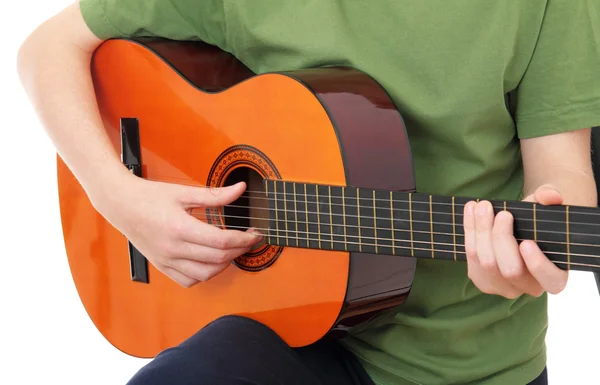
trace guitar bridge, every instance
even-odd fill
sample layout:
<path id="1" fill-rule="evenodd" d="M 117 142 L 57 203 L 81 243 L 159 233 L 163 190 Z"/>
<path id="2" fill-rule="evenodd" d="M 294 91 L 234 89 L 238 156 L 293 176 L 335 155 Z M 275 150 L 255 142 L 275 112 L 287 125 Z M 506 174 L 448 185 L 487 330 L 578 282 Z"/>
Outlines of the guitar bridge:
<path id="1" fill-rule="evenodd" d="M 140 140 L 139 135 L 139 122 L 137 118 L 123 118 L 120 120 L 121 142 L 121 152 L 122 162 L 135 176 L 142 177 Z M 149 283 L 147 259 L 144 256 L 132 243 L 128 241 L 129 256 L 130 262 L 130 273 L 132 281 L 144 283 Z"/>

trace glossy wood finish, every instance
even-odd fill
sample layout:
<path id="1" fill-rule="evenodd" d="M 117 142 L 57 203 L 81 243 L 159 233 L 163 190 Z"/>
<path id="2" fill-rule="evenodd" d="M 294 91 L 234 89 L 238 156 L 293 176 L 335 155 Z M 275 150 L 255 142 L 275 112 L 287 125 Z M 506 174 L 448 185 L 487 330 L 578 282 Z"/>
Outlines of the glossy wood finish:
<path id="1" fill-rule="evenodd" d="M 386 91 L 373 79 L 365 74 L 350 68 L 321 68 L 292 71 L 283 73 L 301 82 L 316 95 L 328 113 L 335 129 L 343 159 L 346 177 L 346 185 L 398 191 L 415 191 L 415 183 L 410 146 L 403 120 Z M 335 336 L 340 336 L 350 328 L 372 317 L 383 309 L 401 304 L 410 291 L 416 265 L 414 258 L 406 258 L 355 252 L 351 253 L 347 292 L 342 312 L 335 327 Z M 200 43 L 175 43 L 157 39 L 141 39 L 142 43 L 163 57 L 188 79 L 201 89 L 214 92 L 222 91 L 255 74 L 232 55 L 213 46 Z"/>
<path id="2" fill-rule="evenodd" d="M 137 357 L 152 357 L 163 349 L 177 344 L 217 317 L 233 313 L 255 318 L 271 327 L 293 346 L 306 345 L 318 340 L 334 326 L 344 302 L 349 266 L 349 253 L 287 248 L 273 266 L 257 273 L 242 271 L 233 265 L 218 277 L 189 289 L 184 289 L 149 265 L 149 285 L 130 280 L 126 239 L 95 211 L 81 187 L 60 159 L 58 165 L 59 191 L 66 250 L 76 286 L 85 307 L 97 328 L 118 349 Z M 122 40 L 111 40 L 102 45 L 95 54 L 92 67 L 100 109 L 107 132 L 115 147 L 119 148 L 119 119 L 123 117 L 139 117 L 144 179 L 203 186 L 214 160 L 233 144 L 246 144 L 258 148 L 268 156 L 285 179 L 342 185 L 346 183 L 344 165 L 335 131 L 323 106 L 304 85 L 284 75 L 263 75 L 218 94 L 209 94 L 200 91 L 177 73 L 166 62 L 142 45 Z"/>
<path id="3" fill-rule="evenodd" d="M 403 120 L 386 91 L 369 76 L 352 68 L 337 69 L 308 69 L 286 73 L 307 85 L 319 98 L 328 112 L 336 129 L 344 161 L 348 186 L 397 191 L 415 191 L 415 180 L 410 146 Z M 400 305 L 410 292 L 416 266 L 415 259 L 387 255 L 352 252 L 350 263 L 350 273 L 344 307 L 332 335 L 341 336 L 352 327 L 373 317 L 383 309 Z"/>

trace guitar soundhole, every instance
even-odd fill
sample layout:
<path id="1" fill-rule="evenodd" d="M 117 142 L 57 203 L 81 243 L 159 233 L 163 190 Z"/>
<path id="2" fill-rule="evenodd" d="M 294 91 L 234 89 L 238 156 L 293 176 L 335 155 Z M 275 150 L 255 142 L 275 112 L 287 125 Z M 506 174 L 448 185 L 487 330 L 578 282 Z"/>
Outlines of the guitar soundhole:
<path id="1" fill-rule="evenodd" d="M 266 197 L 263 182 L 264 178 L 275 179 L 281 179 L 273 163 L 259 150 L 253 147 L 244 145 L 238 145 L 229 148 L 223 152 L 215 162 L 209 174 L 207 186 L 227 186 L 243 181 L 247 186 L 246 191 L 235 201 L 219 209 L 207 209 L 208 222 L 219 227 L 244 231 L 252 227 L 257 229 L 266 236 L 269 228 L 269 202 Z M 277 246 L 272 246 L 263 242 L 254 246 L 250 251 L 234 260 L 234 264 L 241 269 L 249 271 L 258 271 L 269 267 L 276 261 L 284 248 Z"/>
<path id="2" fill-rule="evenodd" d="M 269 204 L 266 198 L 263 185 L 263 178 L 253 169 L 246 167 L 240 167 L 235 169 L 226 177 L 224 185 L 227 186 L 235 184 L 242 181 L 246 183 L 247 187 L 243 195 L 235 201 L 223 208 L 223 217 L 226 228 L 235 229 L 245 231 L 251 227 L 255 228 L 265 235 L 267 234 L 269 223 Z M 260 249 L 264 244 L 264 242 L 255 246 L 252 250 Z"/>

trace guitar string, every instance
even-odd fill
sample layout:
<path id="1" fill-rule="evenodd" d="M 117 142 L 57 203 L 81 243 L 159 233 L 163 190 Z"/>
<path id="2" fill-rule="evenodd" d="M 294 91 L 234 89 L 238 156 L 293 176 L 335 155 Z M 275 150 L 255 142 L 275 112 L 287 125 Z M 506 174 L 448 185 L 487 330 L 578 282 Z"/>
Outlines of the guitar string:
<path id="1" fill-rule="evenodd" d="M 463 256 L 466 258 L 466 252 L 462 251 L 446 250 L 442 250 L 433 248 L 424 248 L 405 246 L 397 246 L 377 244 L 379 248 L 383 247 L 396 249 L 425 251 L 429 254 L 431 251 L 440 253 L 441 252 L 454 255 L 455 254 Z M 299 241 L 312 242 L 317 242 L 321 241 L 322 244 L 332 244 L 331 240 L 315 238 L 287 237 L 281 236 L 278 238 L 285 238 Z M 596 265 L 587 263 L 567 262 L 555 260 L 551 262 L 575 266 L 600 267 L 600 264 Z M 357 245 L 362 246 L 369 246 L 376 247 L 375 243 L 353 242 L 349 242 L 335 241 L 334 239 L 333 244 Z M 565 253 L 549 251 L 544 254 L 557 255 L 565 255 Z M 303 248 L 305 247 L 286 244 L 287 247 L 292 247 Z M 247 227 L 239 226 L 234 226 L 243 229 L 248 229 Z M 277 238 L 274 234 L 269 237 L 270 239 Z M 432 259 L 429 257 L 421 257 L 421 259 Z M 268 229 L 264 229 L 258 228 L 258 230 L 270 230 Z M 333 251 L 346 251 L 344 250 L 330 250 Z M 571 253 L 570 256 L 575 256 L 576 254 Z M 323 250 L 330 251 L 325 248 L 319 250 Z M 364 253 L 370 253 L 367 249 Z M 597 258 L 599 257 L 591 256 L 591 258 Z M 419 242 L 421 243 L 427 243 L 429 242 Z M 277 246 L 285 246 L 278 244 Z M 450 260 L 445 258 L 442 260 Z M 349 250 L 352 251 L 359 251 L 357 250 Z"/>
<path id="2" fill-rule="evenodd" d="M 310 211 L 297 211 L 280 209 L 276 209 L 257 207 L 252 208 L 256 210 L 260 210 L 285 214 L 289 214 L 293 213 L 297 216 L 298 213 L 310 215 L 311 214 L 316 216 L 318 212 Z M 378 218 L 370 216 L 362 216 L 347 214 L 345 215 L 333 213 L 320 213 L 319 215 L 348 218 L 379 220 L 389 220 L 382 218 Z M 419 223 L 430 225 L 431 223 L 444 226 L 448 226 L 451 224 L 434 221 L 432 222 L 413 219 L 408 219 L 394 218 L 394 221 L 404 222 Z M 551 230 L 541 230 L 537 228 L 535 229 L 520 229 L 520 231 L 534 232 L 539 235 L 542 234 L 553 234 L 566 235 L 567 232 Z M 568 235 L 574 235 L 594 237 L 600 237 L 600 234 L 573 232 L 569 232 Z M 253 217 L 242 217 L 240 218 L 253 219 L 269 220 L 267 218 Z M 246 206 L 234 205 L 224 205 L 223 207 L 232 207 L 247 208 Z M 381 227 L 377 227 L 377 229 L 386 230 L 392 230 L 389 228 Z M 192 211 L 201 211 L 201 208 L 193 208 Z M 563 224 L 565 222 L 555 222 L 550 223 L 559 223 Z M 411 212 L 411 210 L 406 210 L 406 212 Z M 572 226 L 573 222 L 568 223 Z M 429 214 L 428 211 L 423 213 Z M 435 211 L 433 214 L 437 214 Z M 358 226 L 361 228 L 364 226 Z"/>
<path id="3" fill-rule="evenodd" d="M 192 187 L 212 189 L 216 186 L 209 186 L 186 182 L 188 179 L 168 177 L 163 179 L 148 178 L 144 178 L 145 180 L 166 183 L 175 183 Z M 391 191 L 395 194 L 411 194 L 417 196 L 429 197 L 431 195 L 437 198 L 441 197 L 450 199 L 454 196 L 447 196 L 436 194 L 429 194 L 421 192 L 415 192 Z M 571 211 L 573 208 L 590 209 L 598 212 L 576 212 L 577 215 L 585 215 L 600 216 L 600 211 L 593 207 L 580 206 L 570 205 Z M 538 204 L 535 210 L 537 212 L 546 212 L 558 214 L 563 214 L 555 210 L 549 209 L 543 207 L 565 207 L 565 205 L 552 205 L 546 206 Z M 515 204 L 529 204 L 533 205 L 535 202 L 516 201 L 493 199 L 496 203 L 495 209 L 500 203 Z M 343 188 L 353 190 L 378 191 L 390 192 L 373 188 L 359 188 L 351 186 L 343 186 L 333 185 L 330 187 L 339 188 Z M 300 186 L 318 186 L 311 183 L 293 182 L 271 179 L 270 181 L 279 183 L 294 184 Z M 244 193 L 249 193 L 261 195 L 263 199 L 275 200 L 272 198 L 264 198 L 265 191 L 259 190 L 244 190 Z M 509 211 L 521 210 L 528 211 L 534 211 L 534 208 L 524 207 L 508 207 Z M 332 198 L 343 199 L 357 199 L 356 197 L 352 197 L 337 195 L 331 195 Z M 302 193 L 303 196 L 312 197 L 320 196 L 318 197 L 329 196 L 325 194 L 306 194 Z M 477 201 L 477 198 L 473 198 L 458 196 L 453 197 L 457 199 L 465 199 L 468 201 Z M 452 202 L 433 202 L 433 205 L 439 205 L 452 206 Z M 394 203 L 409 203 L 409 200 L 395 199 L 390 200 Z M 375 201 L 382 202 L 389 204 L 390 199 L 376 198 Z M 429 204 L 429 202 L 420 202 L 412 200 L 412 204 Z M 372 200 L 371 196 L 359 199 L 365 199 Z M 456 206 L 465 205 L 462 203 L 455 203 Z M 321 187 L 329 187 L 329 185 L 317 185 Z M 293 195 L 293 193 L 287 192 L 286 196 Z M 278 192 L 277 195 L 283 195 L 283 192 Z M 486 200 L 490 201 L 490 199 L 478 199 L 481 200 Z M 438 214 L 445 214 L 442 211 Z"/>
<path id="4" fill-rule="evenodd" d="M 144 180 L 167 183 L 176 183 L 192 187 L 212 189 L 216 187 L 189 183 L 185 183 L 186 179 L 169 177 L 173 182 L 168 182 L 167 178 L 163 179 L 146 178 Z M 453 197 L 436 194 L 430 194 L 418 192 L 391 191 L 396 194 L 411 194 L 417 196 L 429 197 L 431 195 L 437 198 L 446 198 L 450 199 Z M 557 214 L 563 214 L 555 210 L 549 209 L 546 207 L 565 207 L 565 205 L 548 205 L 550 206 L 537 205 L 535 212 L 547 212 Z M 516 201 L 493 199 L 496 203 L 495 209 L 500 203 L 515 204 L 523 203 L 532 205 L 536 202 Z M 249 193 L 260 195 L 261 199 L 277 200 L 281 201 L 283 199 L 264 198 L 265 191 L 257 190 L 244 190 L 244 194 Z M 276 180 L 270 179 L 270 181 L 275 181 L 281 184 L 294 184 L 298 186 L 318 186 L 310 183 L 292 182 L 288 182 L 281 180 Z M 509 207 L 509 211 L 514 210 L 534 211 L 534 209 L 529 207 Z M 589 215 L 600 216 L 600 210 L 597 212 L 577 212 L 576 215 Z M 303 196 L 312 197 L 328 197 L 328 194 L 306 194 L 302 193 Z M 331 187 L 348 189 L 353 190 L 359 190 L 360 188 L 349 186 L 340 186 L 332 185 Z M 356 197 L 352 197 L 337 195 L 332 195 L 331 198 L 342 199 L 357 199 Z M 433 202 L 434 205 L 452 206 L 452 202 Z M 389 205 L 390 199 L 379 198 L 375 198 L 375 202 L 383 202 Z M 459 196 L 453 196 L 457 199 L 465 199 L 468 201 L 477 201 L 478 199 Z M 398 203 L 409 203 L 409 200 L 397 199 L 392 199 L 391 202 Z M 570 205 L 571 208 L 592 209 L 596 211 L 594 207 L 578 206 Z M 429 204 L 429 202 L 419 202 L 412 199 L 412 204 Z M 363 191 L 385 191 L 371 188 L 364 188 Z M 360 199 L 367 199 L 372 201 L 372 197 L 360 197 Z M 293 193 L 287 191 L 286 196 L 293 196 Z M 456 206 L 465 205 L 462 203 L 455 203 Z M 329 185 L 317 185 L 323 187 L 329 187 Z M 277 192 L 277 195 L 283 195 L 283 192 Z M 490 201 L 490 199 L 479 199 L 480 200 L 486 200 Z M 438 214 L 444 214 L 442 211 Z"/>
<path id="5" fill-rule="evenodd" d="M 333 226 L 346 229 L 351 228 L 360 229 L 367 229 L 381 231 L 419 233 L 428 235 L 433 234 L 435 235 L 464 237 L 464 234 L 460 233 L 456 233 L 434 232 L 422 230 L 413 230 L 398 228 L 392 228 L 368 226 L 360 225 L 362 226 L 347 224 L 345 225 L 332 223 Z M 245 219 L 270 222 L 271 220 L 267 218 L 247 216 L 239 216 L 228 214 L 223 215 L 219 213 L 218 217 L 237 219 Z M 536 232 L 538 236 L 538 243 L 549 243 L 561 245 L 566 245 L 566 242 L 546 240 L 540 240 L 538 235 L 546 233 L 538 230 Z M 579 243 L 575 242 L 569 242 L 569 245 L 574 246 L 600 247 L 600 244 Z M 319 222 L 303 221 L 295 221 L 291 220 L 287 222 L 297 225 L 300 224 L 313 225 L 318 226 Z M 193 215 L 195 211 L 192 211 L 192 215 L 199 219 L 204 218 L 206 214 L 202 215 L 202 214 Z M 413 224 L 415 222 L 428 224 L 431 222 L 425 221 L 419 221 L 413 220 Z M 528 232 L 535 232 L 531 229 L 522 229 L 519 231 Z M 330 233 L 316 232 L 314 234 L 330 235 Z M 519 241 L 531 240 L 532 239 L 519 238 L 515 238 Z M 386 240 L 390 240 L 378 236 L 377 239 Z M 276 222 L 282 222 L 285 220 L 281 219 L 280 220 L 276 220 Z M 570 233 L 570 235 L 579 235 L 576 233 Z M 334 234 L 334 236 L 340 236 L 342 235 Z M 207 214 L 213 216 L 215 214 Z M 286 230 L 278 230 L 282 232 Z M 432 222 L 435 224 L 439 222 Z M 397 218 L 395 221 L 399 221 Z M 228 224 L 226 227 L 230 227 Z M 560 233 L 564 235 L 566 233 Z"/>
<path id="6" fill-rule="evenodd" d="M 343 235 L 319 232 L 301 231 L 297 231 L 269 228 L 233 226 L 225 224 L 225 228 L 230 228 L 241 227 L 246 229 L 253 228 L 270 232 L 285 233 L 294 233 L 310 235 L 318 235 L 321 241 L 330 242 L 331 237 L 343 237 Z M 391 238 L 360 236 L 355 236 L 351 235 L 347 237 L 364 239 L 363 238 L 373 239 L 377 241 L 404 242 L 410 242 L 406 240 Z M 413 240 L 413 243 L 435 244 L 453 246 L 464 246 L 460 243 L 446 243 L 426 241 L 421 241 Z M 600 256 L 576 253 L 552 252 L 565 255 L 578 256 L 592 258 L 600 258 Z M 599 247 L 594 245 L 578 244 L 569 242 L 568 246 L 577 246 L 575 245 L 594 247 Z M 294 237 L 274 235 L 275 237 L 288 238 L 294 238 Z M 237 217 L 235 218 L 254 219 L 264 219 L 260 218 Z M 552 242 L 562 245 L 566 245 L 568 243 Z M 549 243 L 549 242 L 537 240 L 539 241 L 536 243 Z M 339 243 L 347 243 L 344 241 L 333 241 Z M 307 222 L 296 222 L 297 224 L 302 223 L 311 224 Z M 431 232 L 422 232 L 428 234 L 432 234 Z M 318 223 L 312 222 L 313 225 Z M 325 239 L 324 237 L 329 238 L 329 240 Z M 522 241 L 526 239 L 518 239 Z"/>
<path id="7" fill-rule="evenodd" d="M 270 212 L 294 212 L 293 210 L 289 209 L 254 206 L 247 206 L 241 205 L 227 204 L 219 207 L 224 207 L 243 208 L 257 210 L 266 210 Z M 407 212 L 418 213 L 422 213 L 428 215 L 432 214 L 439 215 L 453 215 L 449 213 L 436 211 L 431 212 L 428 210 L 418 210 L 414 209 L 410 210 L 402 209 L 393 209 L 393 212 L 398 212 L 403 213 Z M 517 218 L 518 221 L 523 222 L 534 222 L 538 223 L 542 222 L 554 224 L 564 224 L 564 221 L 546 220 L 541 219 Z M 600 226 L 600 224 L 580 222 L 573 221 L 569 221 L 569 225 Z M 366 219 L 387 220 L 386 218 L 360 215 L 360 219 Z M 331 215 L 338 216 L 353 217 L 358 218 L 358 215 L 333 213 L 332 211 Z M 283 202 L 287 201 L 283 199 L 255 198 L 265 200 Z M 349 207 L 358 207 L 353 205 L 352 206 L 332 203 L 326 205 Z M 432 223 L 440 225 L 451 225 L 447 223 L 433 221 L 435 222 Z M 455 213 L 455 217 L 463 217 L 463 214 Z M 387 208 L 379 207 L 375 209 L 384 210 L 391 210 Z M 397 218 L 398 221 L 408 221 L 408 219 Z M 307 211 L 302 210 L 298 210 L 299 213 L 307 213 Z M 429 224 L 431 221 L 420 221 L 420 222 Z M 316 214 L 316 212 L 308 211 L 308 214 Z M 316 205 L 316 202 L 308 202 L 309 204 Z M 554 213 L 556 214 L 565 215 L 565 213 Z M 322 202 L 319 204 L 321 207 Z M 552 232 L 549 229 L 548 232 Z"/>

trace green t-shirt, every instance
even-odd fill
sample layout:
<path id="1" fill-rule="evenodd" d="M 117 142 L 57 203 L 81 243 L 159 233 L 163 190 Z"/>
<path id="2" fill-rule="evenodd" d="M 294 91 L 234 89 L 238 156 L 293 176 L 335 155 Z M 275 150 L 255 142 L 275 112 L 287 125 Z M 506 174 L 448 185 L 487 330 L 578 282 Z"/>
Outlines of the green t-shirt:
<path id="1" fill-rule="evenodd" d="M 524 181 L 518 140 L 600 125 L 600 3 L 596 0 L 456 0 L 319 0 L 305 1 L 265 0 L 81 0 L 82 15 L 93 32 L 100 38 L 142 36 L 155 36 L 186 40 L 204 40 L 234 54 L 256 73 L 331 65 L 351 65 L 371 75 L 387 89 L 405 119 L 413 151 L 417 188 L 421 192 L 505 199 L 520 199 Z M 354 351 L 377 384 L 452 384 L 515 385 L 528 383 L 542 371 L 546 361 L 544 342 L 547 324 L 547 298 L 524 296 L 514 300 L 482 294 L 467 277 L 466 264 L 419 260 L 413 289 L 406 303 L 353 333 L 343 342 Z"/>

